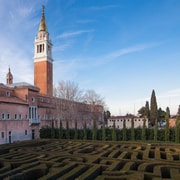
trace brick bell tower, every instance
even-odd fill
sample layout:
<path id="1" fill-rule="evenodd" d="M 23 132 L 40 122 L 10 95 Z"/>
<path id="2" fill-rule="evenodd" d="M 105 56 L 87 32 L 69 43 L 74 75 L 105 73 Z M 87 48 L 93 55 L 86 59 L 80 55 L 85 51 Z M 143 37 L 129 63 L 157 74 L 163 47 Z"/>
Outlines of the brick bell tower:
<path id="1" fill-rule="evenodd" d="M 45 94 L 51 96 L 53 95 L 53 68 L 52 49 L 52 44 L 50 39 L 49 36 L 48 30 L 46 24 L 44 12 L 44 6 L 42 6 L 42 15 L 40 24 L 37 36 L 34 43 L 34 85 L 40 88 L 40 92 L 41 94 Z"/>

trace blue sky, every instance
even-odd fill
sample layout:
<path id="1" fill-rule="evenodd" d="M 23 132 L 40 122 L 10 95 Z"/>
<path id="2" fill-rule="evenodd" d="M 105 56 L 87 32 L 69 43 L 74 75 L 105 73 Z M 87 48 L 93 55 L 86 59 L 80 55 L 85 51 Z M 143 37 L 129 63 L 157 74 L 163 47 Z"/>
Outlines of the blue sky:
<path id="1" fill-rule="evenodd" d="M 5 77 L 10 65 L 14 78 L 14 82 L 27 82 L 33 84 L 33 71 L 34 39 L 37 33 L 41 17 L 42 4 L 45 4 L 45 11 L 46 21 L 53 45 L 54 73 L 54 84 L 61 80 L 69 80 L 77 83 L 80 89 L 87 90 L 93 89 L 104 98 L 109 109 L 113 115 L 123 115 L 127 113 L 136 113 L 145 103 L 145 101 L 150 101 L 151 94 L 153 89 L 155 89 L 158 106 L 165 110 L 168 105 L 172 114 L 176 114 L 180 100 L 180 85 L 179 81 L 180 73 L 180 1 L 178 0 L 91 0 L 38 0 L 34 1 L 26 0 L 10 0 L 8 1 L 0 0 L 0 64 L 1 68 L 0 75 L 0 82 L 5 84 Z"/>

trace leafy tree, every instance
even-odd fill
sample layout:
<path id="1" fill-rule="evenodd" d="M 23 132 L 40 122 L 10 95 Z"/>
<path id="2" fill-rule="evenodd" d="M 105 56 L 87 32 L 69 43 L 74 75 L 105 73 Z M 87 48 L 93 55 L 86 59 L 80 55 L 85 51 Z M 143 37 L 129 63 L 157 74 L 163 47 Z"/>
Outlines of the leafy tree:
<path id="1" fill-rule="evenodd" d="M 135 140 L 135 136 L 134 125 L 134 118 L 132 118 L 131 125 L 131 140 L 134 141 Z"/>
<path id="2" fill-rule="evenodd" d="M 112 141 L 116 141 L 117 139 L 116 130 L 115 121 L 113 121 L 112 135 Z"/>
<path id="3" fill-rule="evenodd" d="M 150 121 L 152 124 L 153 125 L 154 125 L 156 120 L 158 120 L 158 114 L 157 105 L 155 92 L 153 89 L 151 97 L 151 102 L 150 117 Z"/>
<path id="4" fill-rule="evenodd" d="M 140 117 L 145 117 L 146 115 L 146 107 L 142 106 L 144 107 L 142 107 L 138 110 L 138 114 L 140 114 Z"/>
<path id="5" fill-rule="evenodd" d="M 150 114 L 149 103 L 147 100 L 145 106 L 141 107 L 138 111 L 138 112 L 140 115 L 140 117 L 147 117 L 149 119 L 150 118 Z"/>
<path id="6" fill-rule="evenodd" d="M 163 122 L 165 120 L 166 112 L 161 109 L 160 107 L 158 110 L 158 116 L 159 122 Z"/>
<path id="7" fill-rule="evenodd" d="M 92 136 L 92 140 L 97 140 L 97 129 L 96 120 L 94 118 L 93 123 Z"/>
<path id="8" fill-rule="evenodd" d="M 169 114 L 167 113 L 165 117 L 166 121 L 165 132 L 165 141 L 169 141 Z"/>

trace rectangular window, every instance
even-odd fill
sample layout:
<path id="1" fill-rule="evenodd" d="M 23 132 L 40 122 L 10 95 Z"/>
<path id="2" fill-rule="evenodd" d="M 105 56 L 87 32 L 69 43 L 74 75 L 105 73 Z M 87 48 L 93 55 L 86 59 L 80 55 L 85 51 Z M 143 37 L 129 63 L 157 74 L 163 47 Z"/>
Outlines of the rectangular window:
<path id="1" fill-rule="evenodd" d="M 27 135 L 27 130 L 25 130 L 25 135 Z"/>
<path id="2" fill-rule="evenodd" d="M 4 138 L 4 132 L 1 132 L 1 137 Z"/>

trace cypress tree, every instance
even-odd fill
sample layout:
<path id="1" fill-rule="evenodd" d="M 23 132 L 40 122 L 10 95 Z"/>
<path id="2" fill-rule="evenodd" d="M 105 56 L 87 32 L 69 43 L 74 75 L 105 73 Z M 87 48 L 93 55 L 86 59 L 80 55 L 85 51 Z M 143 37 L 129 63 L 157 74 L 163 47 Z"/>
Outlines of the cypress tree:
<path id="1" fill-rule="evenodd" d="M 52 119 L 51 124 L 51 137 L 52 139 L 55 138 L 55 134 L 54 125 L 54 121 Z"/>
<path id="2" fill-rule="evenodd" d="M 154 141 L 157 141 L 157 137 L 158 129 L 158 123 L 156 118 L 154 128 Z"/>
<path id="3" fill-rule="evenodd" d="M 78 135 L 77 124 L 77 120 L 75 120 L 75 130 L 74 139 L 77 140 L 78 139 Z"/>
<path id="4" fill-rule="evenodd" d="M 146 140 L 146 119 L 143 119 L 143 125 L 142 129 L 141 138 L 142 141 Z"/>
<path id="5" fill-rule="evenodd" d="M 87 127 L 86 122 L 85 120 L 83 131 L 83 140 L 87 140 Z"/>
<path id="6" fill-rule="evenodd" d="M 131 125 L 131 140 L 134 141 L 135 140 L 135 136 L 134 125 L 134 118 L 132 118 Z"/>
<path id="7" fill-rule="evenodd" d="M 113 121 L 112 135 L 112 141 L 116 141 L 117 139 L 116 130 L 115 121 Z"/>
<path id="8" fill-rule="evenodd" d="M 156 99 L 155 91 L 153 89 L 151 97 L 151 102 L 150 117 L 150 122 L 153 124 L 151 125 L 155 125 L 155 121 L 158 120 L 158 111 Z"/>
<path id="9" fill-rule="evenodd" d="M 102 141 L 106 141 L 106 133 L 105 124 L 103 122 L 102 133 Z"/>
<path id="10" fill-rule="evenodd" d="M 124 118 L 123 125 L 123 141 L 126 141 L 127 140 L 126 133 L 126 120 Z"/>
<path id="11" fill-rule="evenodd" d="M 176 119 L 175 128 L 175 142 L 178 143 L 180 142 L 180 115 L 177 115 Z"/>
<path id="12" fill-rule="evenodd" d="M 66 139 L 70 139 L 69 128 L 69 123 L 67 119 L 66 121 Z"/>
<path id="13" fill-rule="evenodd" d="M 177 115 L 180 115 L 180 106 L 179 104 Z"/>
<path id="14" fill-rule="evenodd" d="M 165 141 L 169 141 L 169 133 L 170 135 L 169 130 L 169 114 L 167 113 L 165 117 L 166 122 L 165 131 Z"/>
<path id="15" fill-rule="evenodd" d="M 97 129 L 96 120 L 94 118 L 93 123 L 92 136 L 92 140 L 97 140 Z"/>
<path id="16" fill-rule="evenodd" d="M 63 136 L 63 132 L 62 121 L 60 119 L 59 132 L 59 138 L 62 138 Z"/>
<path id="17" fill-rule="evenodd" d="M 149 103 L 150 102 L 146 101 L 145 108 L 145 115 L 148 119 L 149 121 L 150 117 L 150 112 Z"/>
<path id="18" fill-rule="evenodd" d="M 166 109 L 166 115 L 167 113 L 170 119 L 170 110 L 168 106 Z"/>

